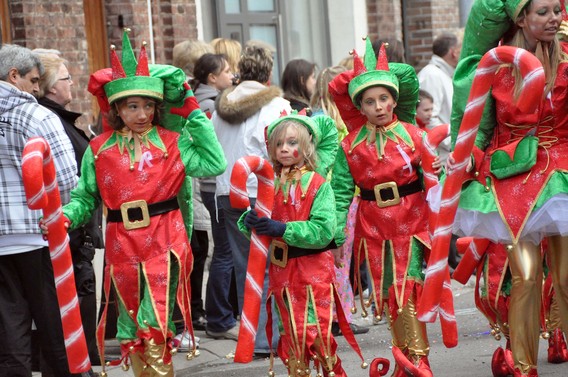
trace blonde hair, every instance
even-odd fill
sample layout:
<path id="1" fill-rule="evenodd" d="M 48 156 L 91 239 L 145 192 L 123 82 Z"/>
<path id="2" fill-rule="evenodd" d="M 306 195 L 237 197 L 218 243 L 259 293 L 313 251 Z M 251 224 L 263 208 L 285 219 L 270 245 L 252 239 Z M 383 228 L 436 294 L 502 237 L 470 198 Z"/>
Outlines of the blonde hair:
<path id="1" fill-rule="evenodd" d="M 214 38 L 210 43 L 215 53 L 225 55 L 228 63 L 232 72 L 238 72 L 238 65 L 241 55 L 242 47 L 239 41 L 233 39 L 221 38 Z"/>
<path id="2" fill-rule="evenodd" d="M 534 54 L 539 60 L 543 66 L 546 80 L 545 93 L 549 93 L 552 89 L 556 78 L 558 65 L 562 58 L 562 50 L 557 36 L 556 35 L 552 42 L 546 43 L 538 42 Z M 510 40 L 508 44 L 512 46 L 519 47 L 524 49 L 530 52 L 530 48 L 521 27 L 517 27 L 517 29 Z M 514 68 L 514 74 L 515 80 L 514 93 L 515 97 L 518 97 L 521 91 L 521 86 L 523 81 L 520 73 L 518 69 Z M 522 17 L 526 17 L 528 8 L 532 6 L 533 2 L 531 0 L 520 13 L 515 22 L 515 26 Z"/>
<path id="3" fill-rule="evenodd" d="M 193 70 L 196 62 L 200 57 L 206 53 L 213 53 L 213 49 L 211 45 L 205 42 L 197 40 L 186 40 L 175 45 L 173 49 L 173 60 L 172 64 L 177 67 L 182 69 L 186 74 L 188 76 L 193 76 Z"/>
<path id="4" fill-rule="evenodd" d="M 347 70 L 353 70 L 354 66 L 354 57 L 351 55 L 349 55 L 339 61 L 338 65 L 347 68 Z"/>
<path id="5" fill-rule="evenodd" d="M 317 76 L 315 90 L 311 98 L 310 106 L 314 111 L 321 109 L 323 113 L 333 119 L 340 134 L 346 134 L 347 132 L 346 126 L 341 117 L 338 109 L 329 91 L 328 85 L 339 74 L 348 70 L 344 66 L 338 65 L 339 66 L 328 67 L 321 71 Z"/>
<path id="6" fill-rule="evenodd" d="M 282 164 L 277 160 L 276 151 L 279 142 L 283 142 L 285 138 L 287 129 L 293 126 L 297 131 L 298 149 L 304 160 L 304 164 L 308 170 L 314 171 L 317 164 L 317 156 L 313 139 L 307 128 L 300 123 L 292 120 L 286 120 L 279 124 L 278 124 L 271 133 L 267 143 L 268 149 L 268 153 L 273 165 L 275 173 L 278 175 L 282 172 Z"/>
<path id="7" fill-rule="evenodd" d="M 58 74 L 60 67 L 68 62 L 66 60 L 53 53 L 37 53 L 38 56 L 42 63 L 44 67 L 44 73 L 41 75 L 39 83 L 39 91 L 38 98 L 44 97 L 53 87 L 59 79 Z"/>

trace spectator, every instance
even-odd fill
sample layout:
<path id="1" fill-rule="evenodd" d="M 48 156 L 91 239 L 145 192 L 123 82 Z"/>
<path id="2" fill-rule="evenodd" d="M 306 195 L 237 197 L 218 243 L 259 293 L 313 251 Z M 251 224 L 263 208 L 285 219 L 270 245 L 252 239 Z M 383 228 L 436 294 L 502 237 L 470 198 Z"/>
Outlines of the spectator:
<path id="1" fill-rule="evenodd" d="M 268 159 L 264 134 L 266 126 L 279 117 L 283 111 L 289 113 L 291 109 L 289 103 L 282 98 L 282 91 L 278 88 L 269 86 L 273 64 L 273 58 L 268 50 L 257 47 L 246 47 L 239 63 L 239 71 L 241 75 L 241 82 L 235 87 L 225 90 L 217 101 L 212 120 L 218 137 L 227 158 L 229 168 L 216 179 L 216 194 L 219 207 L 224 213 L 228 240 L 231 246 L 237 283 L 237 291 L 240 311 L 243 306 L 247 264 L 250 242 L 238 229 L 237 222 L 244 211 L 231 208 L 229 200 L 230 177 L 234 163 L 241 157 L 248 155 L 255 155 Z M 254 352 L 259 356 L 269 355 L 271 346 L 268 342 L 265 330 L 267 315 L 264 305 L 262 306 L 259 321 Z M 208 325 L 207 334 L 214 338 L 225 338 L 237 340 L 238 334 L 238 325 L 231 328 L 215 328 Z M 247 189 L 253 207 L 256 200 L 258 182 L 252 174 L 247 181 Z M 268 275 L 267 273 L 263 290 L 263 301 L 266 300 Z M 274 329 L 273 345 L 276 345 L 278 330 Z"/>
<path id="2" fill-rule="evenodd" d="M 176 67 L 181 68 L 189 78 L 193 77 L 193 71 L 195 63 L 204 53 L 213 53 L 213 47 L 208 43 L 198 40 L 186 40 L 175 45 L 173 49 L 173 59 L 172 64 Z"/>
<path id="3" fill-rule="evenodd" d="M 73 147 L 57 115 L 38 104 L 34 96 L 38 94 L 40 77 L 44 70 L 42 63 L 29 49 L 15 45 L 4 44 L 0 50 L 0 173 L 3 178 L 0 187 L 0 282 L 0 366 L 0 377 L 31 377 L 31 330 L 33 321 L 37 327 L 41 348 L 52 373 L 58 376 L 70 376 L 64 342 L 60 311 L 57 299 L 50 254 L 37 223 L 42 212 L 31 210 L 27 207 L 21 171 L 22 152 L 26 141 L 32 137 L 41 136 L 50 144 L 57 173 L 57 181 L 63 203 L 69 201 L 71 189 L 76 185 L 77 165 L 75 161 Z"/>
<path id="4" fill-rule="evenodd" d="M 284 98 L 288 100 L 292 109 L 299 111 L 306 108 L 306 113 L 309 117 L 311 113 L 309 106 L 311 97 L 315 89 L 316 77 L 315 75 L 316 65 L 303 59 L 295 59 L 288 62 L 282 75 L 281 86 L 284 92 Z"/>
<path id="5" fill-rule="evenodd" d="M 416 115 L 416 120 L 417 126 L 421 129 L 425 131 L 429 130 L 427 127 L 432 116 L 433 108 L 433 99 L 431 95 L 427 92 L 423 90 L 419 90 L 419 100 L 417 104 Z"/>
<path id="6" fill-rule="evenodd" d="M 379 39 L 375 40 L 372 44 L 373 49 L 376 55 L 378 55 L 380 49 L 383 44 L 385 45 L 387 56 L 388 61 L 392 63 L 406 63 L 405 54 L 405 50 L 403 42 L 395 38 L 387 38 L 383 39 Z"/>
<path id="7" fill-rule="evenodd" d="M 215 38 L 210 43 L 212 46 L 215 54 L 220 54 L 224 55 L 228 62 L 230 71 L 233 73 L 233 84 L 238 84 L 239 75 L 238 70 L 238 65 L 240 58 L 242 50 L 241 45 L 239 41 L 233 39 L 221 38 Z"/>
<path id="8" fill-rule="evenodd" d="M 421 89 L 427 92 L 433 97 L 434 107 L 431 120 L 428 126 L 429 129 L 441 124 L 449 124 L 452 107 L 453 87 L 452 80 L 459 58 L 461 50 L 461 43 L 455 34 L 447 33 L 443 33 L 434 40 L 432 47 L 433 54 L 429 62 L 418 74 L 419 84 Z"/>
<path id="9" fill-rule="evenodd" d="M 69 244 L 73 262 L 77 292 L 81 314 L 82 322 L 90 358 L 93 365 L 100 365 L 95 335 L 96 331 L 97 315 L 95 274 L 92 262 L 94 258 L 96 248 L 104 248 L 101 228 L 102 218 L 102 209 L 99 208 L 87 224 L 69 233 Z M 80 168 L 83 155 L 88 146 L 89 138 L 79 129 L 75 125 L 76 120 L 82 115 L 66 109 L 67 105 L 72 101 L 72 88 L 74 84 L 67 67 L 67 62 L 53 53 L 40 53 L 39 56 L 45 69 L 40 79 L 39 103 L 56 114 L 59 118 L 72 144 L 78 169 L 76 173 L 80 177 Z"/>
<path id="10" fill-rule="evenodd" d="M 233 276 L 233 260 L 232 251 L 226 235 L 224 213 L 217 210 L 215 201 L 216 177 L 199 178 L 200 195 L 209 215 L 214 245 L 209 274 L 213 278 L 208 279 L 206 289 L 205 311 L 207 319 L 206 325 L 214 329 L 229 329 L 235 327 L 236 323 L 233 313 L 238 310 L 238 301 L 233 309 L 230 297 L 231 285 L 236 285 Z M 196 63 L 194 71 L 196 77 L 190 82 L 195 91 L 196 98 L 201 109 L 210 115 L 214 112 L 215 101 L 220 92 L 232 86 L 233 75 L 229 64 L 224 55 L 216 54 L 204 54 Z"/>

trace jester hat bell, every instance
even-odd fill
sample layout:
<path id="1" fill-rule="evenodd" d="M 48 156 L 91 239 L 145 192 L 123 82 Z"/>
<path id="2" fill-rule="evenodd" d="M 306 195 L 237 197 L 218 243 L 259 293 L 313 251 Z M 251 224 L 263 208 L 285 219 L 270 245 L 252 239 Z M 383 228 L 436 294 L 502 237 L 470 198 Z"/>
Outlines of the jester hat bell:
<path id="1" fill-rule="evenodd" d="M 378 56 L 375 55 L 370 38 L 366 38 L 366 50 L 363 62 L 354 49 L 352 53 L 354 57 L 354 71 L 355 77 L 349 82 L 348 91 L 350 97 L 353 103 L 359 108 L 360 106 L 360 95 L 368 88 L 379 86 L 386 87 L 391 93 L 396 101 L 399 95 L 399 82 L 397 76 L 389 70 L 388 62 L 384 43 L 381 47 Z"/>
<path id="2" fill-rule="evenodd" d="M 140 50 L 139 58 L 137 63 L 128 35 L 130 29 L 124 29 L 122 47 L 122 62 L 120 62 L 115 50 L 115 46 L 111 46 L 112 81 L 104 85 L 104 90 L 108 98 L 109 105 L 121 99 L 132 96 L 141 96 L 163 101 L 164 84 L 162 79 L 150 76 L 147 56 L 144 42 Z"/>

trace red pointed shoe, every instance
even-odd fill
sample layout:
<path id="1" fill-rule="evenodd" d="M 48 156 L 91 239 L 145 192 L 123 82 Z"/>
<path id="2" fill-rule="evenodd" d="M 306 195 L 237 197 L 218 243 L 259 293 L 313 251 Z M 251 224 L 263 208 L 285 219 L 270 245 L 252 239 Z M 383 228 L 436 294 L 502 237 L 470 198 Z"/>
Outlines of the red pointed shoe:
<path id="1" fill-rule="evenodd" d="M 535 368 L 532 369 L 527 373 L 526 374 L 521 372 L 517 367 L 514 371 L 514 377 L 538 377 L 537 369 Z"/>
<path id="2" fill-rule="evenodd" d="M 550 336 L 548 340 L 549 344 L 548 351 L 548 362 L 551 363 L 558 364 L 563 363 L 568 361 L 568 352 L 566 342 L 564 338 L 564 335 L 561 329 L 557 328 L 551 332 Z"/>
<path id="3" fill-rule="evenodd" d="M 390 362 L 388 359 L 384 358 L 374 358 L 370 364 L 369 377 L 380 377 L 385 376 L 388 372 L 390 366 Z M 398 377 L 400 377 L 395 374 L 392 375 Z M 399 376 L 402 377 L 406 377 L 403 375 Z"/>
<path id="4" fill-rule="evenodd" d="M 505 354 L 508 352 L 510 353 L 510 350 L 505 349 L 498 347 L 495 351 L 493 355 L 491 363 L 491 367 L 492 373 L 494 377 L 506 377 L 513 376 L 513 366 L 507 362 L 511 360 L 506 360 Z"/>

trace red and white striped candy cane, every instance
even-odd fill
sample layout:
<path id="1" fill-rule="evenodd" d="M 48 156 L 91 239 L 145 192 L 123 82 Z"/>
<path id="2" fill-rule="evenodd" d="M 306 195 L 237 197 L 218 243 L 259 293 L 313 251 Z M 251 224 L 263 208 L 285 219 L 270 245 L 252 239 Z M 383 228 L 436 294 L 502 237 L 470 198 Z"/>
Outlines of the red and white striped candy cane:
<path id="1" fill-rule="evenodd" d="M 449 124 L 444 124 L 436 127 L 424 135 L 421 152 L 424 184 L 427 192 L 439 183 L 438 176 L 434 171 L 432 164 L 437 156 L 437 149 L 441 142 L 450 135 L 450 128 Z M 457 325 L 453 303 L 453 294 L 451 288 L 451 283 L 449 269 L 444 278 L 444 282 L 441 292 L 436 292 L 436 295 L 440 297 L 440 303 L 439 310 L 442 329 L 443 341 L 447 348 L 456 347 L 458 338 Z M 437 213 L 429 212 L 429 230 L 432 231 L 435 227 L 436 223 Z M 432 293 L 423 291 L 421 295 Z"/>
<path id="2" fill-rule="evenodd" d="M 58 301 L 61 315 L 65 344 L 70 372 L 74 374 L 88 371 L 91 367 L 84 335 L 76 290 L 71 254 L 69 247 L 69 239 L 64 221 L 59 190 L 57 184 L 55 168 L 49 145 L 42 137 L 33 137 L 28 140 L 23 150 L 22 175 L 29 209 L 42 210 L 45 223 L 49 231 L 48 243 L 52 262 Z"/>
<path id="3" fill-rule="evenodd" d="M 234 362 L 247 363 L 252 361 L 254 346 L 258 324 L 268 251 L 272 237 L 263 235 L 257 235 L 254 229 L 251 236 L 250 249 L 247 268 L 244 297 L 244 303 L 241 316 L 241 322 Z M 258 191 L 255 209 L 260 217 L 271 217 L 274 201 L 274 173 L 271 164 L 259 156 L 246 156 L 238 160 L 234 165 L 231 176 L 230 199 L 231 206 L 235 208 L 246 208 L 250 206 L 249 196 L 246 190 L 246 182 L 249 175 L 253 172 L 258 178 Z"/>
<path id="4" fill-rule="evenodd" d="M 522 89 L 517 106 L 526 112 L 533 112 L 541 101 L 545 82 L 544 72 L 541 64 L 535 56 L 526 50 L 509 46 L 500 46 L 489 51 L 482 58 L 479 64 L 475 75 L 462 122 L 459 130 L 453 155 L 455 162 L 455 168 L 449 171 L 443 189 L 440 210 L 433 233 L 432 250 L 426 273 L 424 292 L 418 306 L 418 318 L 423 322 L 434 322 L 439 309 L 441 297 L 435 293 L 440 292 L 448 272 L 447 260 L 453 224 L 466 168 L 468 164 L 479 126 L 487 96 L 494 79 L 496 70 L 503 64 L 513 64 L 519 69 L 523 80 Z"/>

